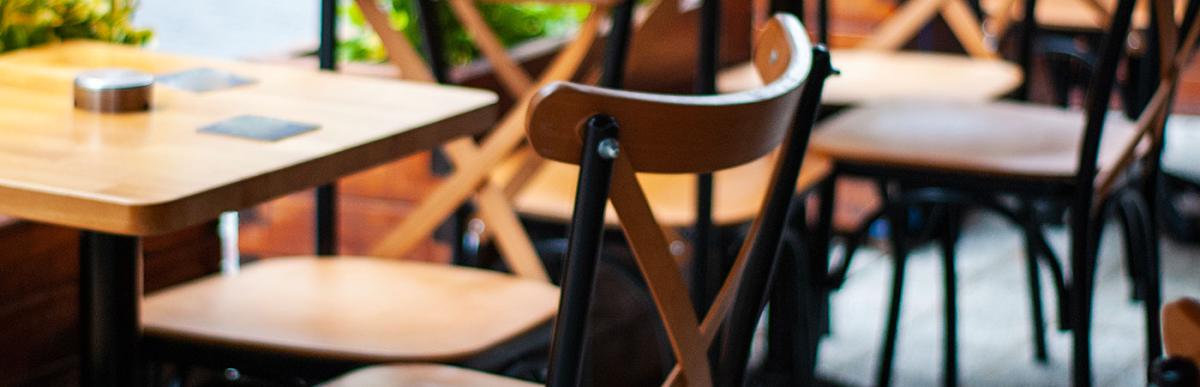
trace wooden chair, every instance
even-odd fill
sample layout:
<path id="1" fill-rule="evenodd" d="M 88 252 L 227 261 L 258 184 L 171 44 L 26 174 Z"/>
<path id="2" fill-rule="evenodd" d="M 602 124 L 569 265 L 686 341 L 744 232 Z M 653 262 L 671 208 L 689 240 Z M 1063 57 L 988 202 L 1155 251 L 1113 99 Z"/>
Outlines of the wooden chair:
<path id="1" fill-rule="evenodd" d="M 578 191 L 551 358 L 549 386 L 577 386 L 584 363 L 584 334 L 604 222 L 604 202 L 610 201 L 633 248 L 641 272 L 653 294 L 662 321 L 667 330 L 677 364 L 662 385 L 679 386 L 741 385 L 751 337 L 761 310 L 795 184 L 829 64 L 827 53 L 811 47 L 799 22 L 792 16 L 778 15 L 763 30 L 754 55 L 768 86 L 742 93 L 707 96 L 676 96 L 612 90 L 569 83 L 551 84 L 531 102 L 528 132 L 532 148 L 547 159 L 580 166 Z M 770 182 L 770 193 L 763 201 L 751 232 L 712 309 L 698 320 L 681 277 L 636 173 L 692 174 L 730 168 L 757 159 L 781 147 Z M 328 386 L 428 384 L 443 385 L 530 385 L 495 376 L 457 368 L 423 365 L 369 367 L 333 381 Z M 719 330 L 724 334 L 719 364 L 710 364 L 709 351 Z M 731 130 L 740 134 L 734 142 L 726 134 Z"/>
<path id="2" fill-rule="evenodd" d="M 835 68 L 839 69 L 841 76 L 830 80 L 825 97 L 825 104 L 845 106 L 861 104 L 865 102 L 898 98 L 942 98 L 954 100 L 986 101 L 1008 94 L 1022 84 L 1022 71 L 1018 66 L 1001 60 L 993 48 L 986 43 L 981 23 L 965 0 L 917 0 L 902 2 L 892 15 L 876 28 L 875 32 L 856 47 L 831 51 Z M 908 52 L 899 50 L 939 14 L 947 23 L 968 56 L 919 52 Z M 753 86 L 755 82 L 751 66 L 743 65 L 722 72 L 718 82 L 720 90 L 735 90 Z"/>
<path id="3" fill-rule="evenodd" d="M 400 362 L 442 362 L 459 364 L 485 356 L 501 345 L 515 342 L 548 325 L 556 309 L 558 294 L 500 186 L 487 181 L 488 172 L 522 141 L 527 98 L 501 120 L 497 128 L 479 144 L 467 137 L 445 145 L 445 150 L 457 169 L 402 221 L 400 238 L 391 238 L 383 248 L 391 256 L 402 256 L 428 236 L 436 226 L 466 200 L 474 200 L 480 216 L 497 230 L 493 235 L 514 275 L 475 269 L 365 257 L 291 257 L 271 259 L 244 267 L 239 273 L 205 278 L 148 296 L 144 304 L 143 323 L 150 356 L 178 363 L 237 368 L 250 375 L 319 380 L 365 364 Z M 508 70 L 497 71 L 510 87 L 532 87 L 571 77 L 592 45 L 609 3 L 598 0 L 576 39 L 567 45 L 535 85 Z M 400 34 L 381 34 L 385 45 L 407 79 L 432 80 L 431 70 L 422 66 L 417 53 Z M 499 42 L 477 28 L 482 20 L 469 0 L 451 0 L 452 5 L 481 44 L 482 51 L 495 53 Z M 387 19 L 371 0 L 358 0 L 368 21 L 375 25 Z"/>
<path id="4" fill-rule="evenodd" d="M 903 238 L 907 219 L 905 209 L 914 204 L 931 202 L 980 205 L 1000 212 L 1022 227 L 1026 237 L 1027 255 L 1044 259 L 1054 274 L 1056 290 L 1070 298 L 1059 312 L 1074 336 L 1072 376 L 1076 386 L 1090 385 L 1090 316 L 1097 245 L 1105 218 L 1116 214 L 1125 226 L 1127 247 L 1142 274 L 1136 284 L 1142 294 L 1147 312 L 1147 352 L 1153 357 L 1159 350 L 1158 332 L 1159 274 L 1154 202 L 1147 203 L 1159 169 L 1163 128 L 1181 68 L 1190 57 L 1200 31 L 1196 26 L 1197 1 L 1189 4 L 1182 25 L 1174 22 L 1174 3 L 1169 0 L 1153 0 L 1151 8 L 1161 44 L 1151 48 L 1159 54 L 1162 78 L 1157 82 L 1153 99 L 1136 121 L 1108 111 L 1119 61 L 1124 51 L 1136 0 L 1121 0 L 1115 10 L 1084 111 L 1069 111 L 1047 106 L 1005 102 L 980 103 L 935 101 L 897 101 L 874 104 L 845 112 L 821 125 L 813 141 L 813 151 L 835 160 L 835 174 L 865 175 L 886 179 L 902 187 L 888 205 L 895 267 L 878 385 L 889 383 L 907 250 Z M 1028 203 L 1036 199 L 1061 203 L 1069 208 L 1071 238 L 1069 283 L 1041 234 L 1040 226 L 1027 211 Z M 955 381 L 953 351 L 955 336 L 953 238 L 946 238 L 942 247 L 945 267 L 947 335 L 946 383 Z M 1002 195 L 1019 198 L 1023 208 L 1014 210 L 995 199 Z M 1030 270 L 1036 280 L 1037 267 L 1031 264 Z"/>
<path id="5" fill-rule="evenodd" d="M 1162 306 L 1162 333 L 1165 356 L 1151 370 L 1151 379 L 1157 387 L 1194 387 L 1199 385 L 1197 366 L 1200 362 L 1200 302 L 1193 298 L 1182 298 Z"/>

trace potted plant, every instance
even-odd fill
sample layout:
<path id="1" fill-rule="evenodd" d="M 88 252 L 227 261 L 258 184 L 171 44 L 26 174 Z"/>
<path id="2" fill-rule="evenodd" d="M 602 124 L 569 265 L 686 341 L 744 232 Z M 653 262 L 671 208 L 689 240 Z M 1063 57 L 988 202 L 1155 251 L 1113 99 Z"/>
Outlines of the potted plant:
<path id="1" fill-rule="evenodd" d="M 151 36 L 150 30 L 135 28 L 130 23 L 130 19 L 137 5 L 137 1 L 127 0 L 2 0 L 0 4 L 0 52 L 4 52 L 49 43 L 72 39 L 93 39 L 126 44 L 142 44 Z"/>

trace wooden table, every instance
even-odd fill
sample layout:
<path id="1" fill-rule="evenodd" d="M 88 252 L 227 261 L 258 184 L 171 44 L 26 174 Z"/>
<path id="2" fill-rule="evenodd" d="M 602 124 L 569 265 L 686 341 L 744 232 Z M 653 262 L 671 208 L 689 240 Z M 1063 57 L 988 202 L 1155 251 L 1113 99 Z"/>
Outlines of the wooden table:
<path id="1" fill-rule="evenodd" d="M 81 229 L 81 324 L 83 331 L 82 384 L 98 386 L 132 386 L 138 384 L 141 281 L 139 237 L 170 232 L 216 218 L 221 212 L 246 208 L 275 197 L 334 181 L 339 177 L 436 146 L 456 136 L 475 134 L 490 127 L 495 118 L 495 94 L 462 88 L 355 77 L 259 65 L 208 60 L 147 52 L 133 48 L 80 41 L 0 54 L 0 194 L 0 214 Z M 152 112 L 98 115 L 72 108 L 72 78 L 82 70 L 103 67 L 124 67 L 159 74 L 200 67 L 225 70 L 254 79 L 256 83 L 223 90 L 197 93 L 156 85 Z M 271 143 L 197 132 L 197 128 L 245 113 L 320 125 L 320 129 Z"/>

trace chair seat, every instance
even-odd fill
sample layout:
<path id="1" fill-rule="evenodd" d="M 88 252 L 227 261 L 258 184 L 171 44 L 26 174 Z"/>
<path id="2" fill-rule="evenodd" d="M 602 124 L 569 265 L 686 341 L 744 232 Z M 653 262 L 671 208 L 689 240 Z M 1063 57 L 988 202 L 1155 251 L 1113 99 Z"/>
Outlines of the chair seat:
<path id="1" fill-rule="evenodd" d="M 981 103 L 918 101 L 891 101 L 849 110 L 820 124 L 811 141 L 813 151 L 835 160 L 870 165 L 877 165 L 1035 179 L 1069 179 L 1074 176 L 1077 166 L 1084 124 L 1083 112 L 1060 109 L 1049 106 L 1003 102 Z M 1133 124 L 1119 112 L 1110 112 L 1104 128 L 1098 165 L 1102 175 L 1115 165 L 1120 153 L 1135 138 Z"/>
<path id="2" fill-rule="evenodd" d="M 558 307 L 559 289 L 549 284 L 489 271 L 436 264 L 357 257 L 290 257 L 272 259 L 245 266 L 238 274 L 207 277 L 146 296 L 142 318 L 146 336 L 271 351 L 291 355 L 357 362 L 453 361 L 467 358 L 529 331 L 550 320 Z"/>
<path id="3" fill-rule="evenodd" d="M 397 386 L 420 387 L 474 387 L 478 386 L 501 387 L 524 387 L 541 386 L 539 384 L 452 366 L 425 364 L 410 364 L 367 367 L 340 377 L 322 385 L 326 387 L 388 387 Z"/>
<path id="4" fill-rule="evenodd" d="M 834 67 L 840 70 L 841 74 L 829 78 L 825 86 L 822 103 L 834 105 L 856 105 L 872 101 L 900 98 L 939 98 L 970 101 L 984 101 L 994 99 L 1015 89 L 1022 80 L 1021 71 L 1016 65 L 1001 60 L 977 59 L 961 55 L 912 52 L 894 52 L 854 49 L 844 49 L 831 51 L 831 59 Z M 747 90 L 761 84 L 755 69 L 748 63 L 722 71 L 718 77 L 718 88 L 723 91 Z"/>
<path id="5" fill-rule="evenodd" d="M 1107 16 L 1102 16 L 1090 3 L 1095 0 L 1039 0 L 1036 6 L 1036 19 L 1038 27 L 1062 30 L 1093 31 L 1101 31 L 1107 28 Z M 998 15 L 1006 5 L 1014 4 L 1009 9 L 1011 20 L 1018 21 L 1023 20 L 1023 12 L 1021 2 L 1010 0 L 981 0 L 981 7 L 991 16 Z M 1134 13 L 1133 25 L 1138 28 L 1145 28 L 1149 19 L 1149 10 L 1145 3 L 1139 3 Z M 1110 0 L 1099 0 L 1098 3 L 1105 5 L 1109 16 L 1115 8 L 1116 1 Z M 1184 2 L 1177 2 L 1176 8 L 1182 11 Z"/>
<path id="6" fill-rule="evenodd" d="M 751 221 L 760 209 L 774 163 L 774 156 L 768 156 L 747 164 L 717 172 L 714 177 L 713 222 L 718 225 L 732 225 Z M 569 222 L 572 217 L 578 166 L 550 161 L 545 161 L 539 171 L 518 194 L 515 200 L 515 208 L 524 215 L 543 220 L 564 223 Z M 695 224 L 696 176 L 690 175 L 639 174 L 638 176 L 659 224 L 665 227 L 687 227 Z M 807 191 L 824 179 L 829 174 L 831 163 L 824 159 L 810 155 L 804 161 L 798 183 L 798 191 Z M 516 161 L 511 161 L 499 168 L 498 177 L 510 176 L 517 167 Z M 606 224 L 610 227 L 618 227 L 618 222 L 613 209 L 610 204 L 606 211 Z"/>

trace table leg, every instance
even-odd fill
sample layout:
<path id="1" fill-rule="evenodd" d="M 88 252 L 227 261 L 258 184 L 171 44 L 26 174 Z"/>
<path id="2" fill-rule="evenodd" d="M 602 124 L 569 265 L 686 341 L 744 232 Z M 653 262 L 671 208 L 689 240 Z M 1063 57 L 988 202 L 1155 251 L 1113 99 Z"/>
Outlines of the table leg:
<path id="1" fill-rule="evenodd" d="M 317 187 L 315 194 L 315 250 L 317 255 L 327 256 L 337 254 L 338 249 L 337 222 L 337 186 L 335 182 Z"/>
<path id="2" fill-rule="evenodd" d="M 140 379 L 141 331 L 139 316 L 142 291 L 142 268 L 140 242 L 137 237 L 124 236 L 84 231 L 80 240 L 80 324 L 82 332 L 81 339 L 81 386 L 137 386 L 142 384 Z"/>

